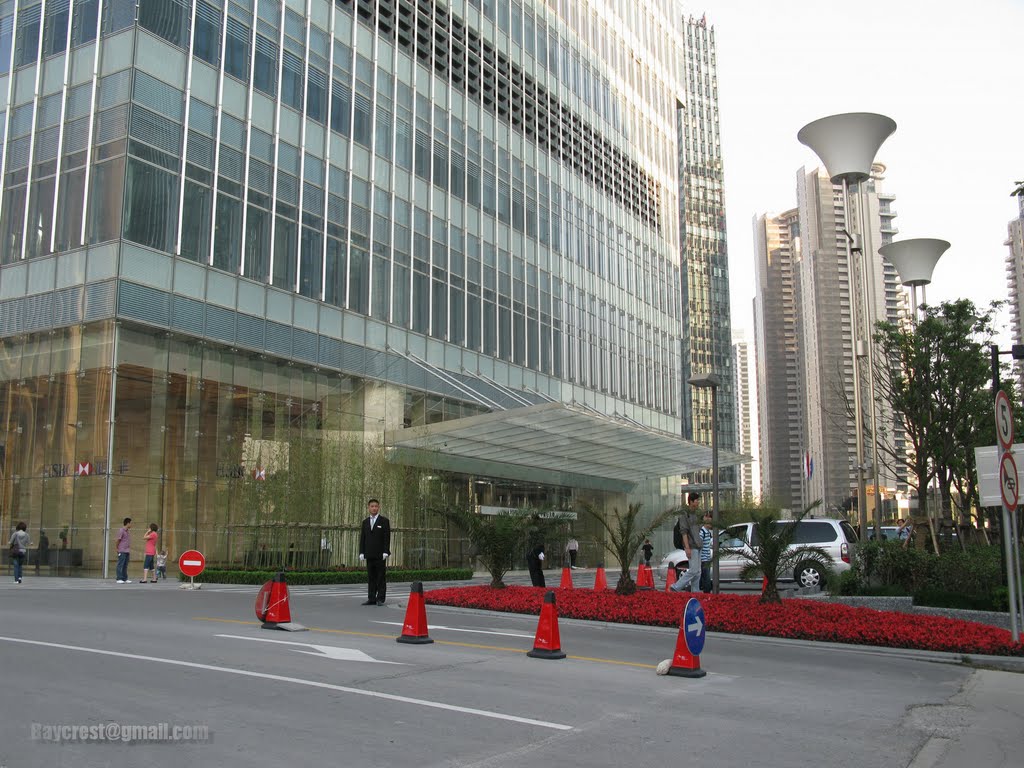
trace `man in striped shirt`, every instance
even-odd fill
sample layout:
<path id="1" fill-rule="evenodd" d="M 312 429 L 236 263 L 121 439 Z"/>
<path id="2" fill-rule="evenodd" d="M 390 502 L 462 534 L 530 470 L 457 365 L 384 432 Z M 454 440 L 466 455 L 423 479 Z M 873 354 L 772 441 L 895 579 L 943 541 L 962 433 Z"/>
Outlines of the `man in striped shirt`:
<path id="1" fill-rule="evenodd" d="M 712 513 L 705 513 L 702 526 L 699 531 L 701 547 L 700 552 L 701 567 L 700 588 L 703 593 L 711 593 L 713 589 L 712 561 L 713 557 L 713 540 Z"/>

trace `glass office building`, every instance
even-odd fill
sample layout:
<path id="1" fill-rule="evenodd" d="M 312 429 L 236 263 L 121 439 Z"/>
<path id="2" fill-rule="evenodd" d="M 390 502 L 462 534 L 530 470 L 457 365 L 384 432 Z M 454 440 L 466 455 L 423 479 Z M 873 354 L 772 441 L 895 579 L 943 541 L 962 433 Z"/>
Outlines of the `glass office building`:
<path id="1" fill-rule="evenodd" d="M 737 384 L 733 358 L 724 190 L 724 168 L 720 138 L 716 33 L 705 17 L 690 17 L 684 22 L 680 37 L 682 42 L 681 75 L 685 100 L 678 114 L 679 138 L 682 319 L 681 353 L 682 381 L 712 372 L 720 378 L 714 413 L 710 389 L 683 387 L 683 437 L 703 443 L 711 442 L 712 422 L 717 419 L 719 445 L 731 450 L 738 449 L 736 398 Z M 734 468 L 725 467 L 719 480 L 724 488 L 739 489 Z M 709 471 L 691 478 L 699 489 L 708 489 L 712 480 Z"/>
<path id="2" fill-rule="evenodd" d="M 49 566 L 104 570 L 121 517 L 159 524 L 171 554 L 196 545 L 214 562 L 238 562 L 281 547 L 301 558 L 354 561 L 353 531 L 370 496 L 382 498 L 405 552 L 449 552 L 451 534 L 429 509 L 437 499 L 492 510 L 524 505 L 561 510 L 584 498 L 604 510 L 638 499 L 658 508 L 679 490 L 667 476 L 710 465 L 708 450 L 682 441 L 680 366 L 682 322 L 678 113 L 684 102 L 678 3 L 464 0 L 1 0 L 0 5 L 0 180 L 0 521 L 5 531 L 19 519 L 50 542 Z"/>

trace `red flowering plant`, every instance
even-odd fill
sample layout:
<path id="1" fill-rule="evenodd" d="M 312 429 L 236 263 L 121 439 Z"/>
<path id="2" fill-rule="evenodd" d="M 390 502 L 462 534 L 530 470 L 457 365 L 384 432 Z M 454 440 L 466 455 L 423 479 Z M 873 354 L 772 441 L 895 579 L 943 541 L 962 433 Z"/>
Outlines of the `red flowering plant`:
<path id="1" fill-rule="evenodd" d="M 820 601 L 792 598 L 780 603 L 762 604 L 757 595 L 708 595 L 699 596 L 705 613 L 707 630 L 730 633 L 970 654 L 1024 656 L 1024 643 L 1013 643 L 1009 631 L 973 622 L 925 615 L 895 613 Z M 558 615 L 565 618 L 658 626 L 678 626 L 689 594 L 657 591 L 618 595 L 609 590 L 556 589 Z M 483 586 L 433 589 L 424 595 L 428 604 L 539 615 L 546 589 L 512 586 L 499 590 Z"/>

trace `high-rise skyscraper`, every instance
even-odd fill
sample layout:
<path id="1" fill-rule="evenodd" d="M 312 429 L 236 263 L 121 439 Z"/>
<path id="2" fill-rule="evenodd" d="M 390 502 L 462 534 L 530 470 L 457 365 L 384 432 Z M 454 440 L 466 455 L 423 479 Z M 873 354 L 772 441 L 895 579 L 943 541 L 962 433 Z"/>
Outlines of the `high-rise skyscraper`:
<path id="1" fill-rule="evenodd" d="M 745 456 L 754 454 L 756 426 L 756 403 L 751 403 L 756 397 L 756 390 L 751 387 L 751 372 L 749 362 L 749 345 L 742 333 L 734 333 L 733 360 L 736 379 L 736 398 L 735 411 L 737 419 L 737 427 L 738 451 Z M 759 495 L 760 482 L 755 484 L 755 474 L 756 462 L 751 462 L 738 466 L 737 471 L 737 492 L 740 497 L 753 497 Z"/>
<path id="2" fill-rule="evenodd" d="M 800 502 L 804 464 L 803 389 L 802 360 L 798 343 L 799 321 L 795 269 L 799 254 L 800 238 L 798 212 L 794 209 L 777 216 L 759 216 L 754 222 L 756 288 L 754 302 L 756 374 L 758 399 L 759 465 L 762 496 L 784 508 L 792 508 Z"/>
<path id="3" fill-rule="evenodd" d="M 1017 200 L 1018 204 L 1018 216 L 1008 223 L 1008 237 L 1004 244 L 1008 247 L 1009 251 L 1006 257 L 1005 266 L 1012 338 L 1014 344 L 1024 344 L 1024 196 L 1019 196 Z M 1017 362 L 1017 372 L 1024 388 L 1024 366 Z"/>
<path id="4" fill-rule="evenodd" d="M 601 510 L 640 497 L 655 512 L 664 476 L 708 466 L 709 450 L 679 440 L 683 433 L 707 444 L 708 429 L 696 429 L 681 376 L 706 367 L 728 375 L 728 315 L 713 39 L 706 26 L 686 21 L 677 3 L 388 0 L 22 0 L 0 3 L 0 122 L 5 150 L 0 161 L 0 373 L 2 524 L 24 518 L 33 530 L 65 530 L 74 561 L 96 570 L 108 563 L 109 528 L 127 512 L 160 524 L 169 550 L 200 545 L 211 562 L 259 562 L 283 526 L 295 531 L 294 560 L 319 558 L 323 540 L 341 562 L 353 562 L 352 527 L 374 494 L 409 539 L 395 543 L 399 562 L 411 550 L 457 553 L 459 543 L 429 512 L 428 495 L 443 492 L 445 504 L 565 509 L 583 494 Z"/>
<path id="5" fill-rule="evenodd" d="M 686 97 L 679 111 L 680 186 L 682 250 L 682 379 L 684 383 L 693 375 L 716 373 L 722 382 L 717 395 L 718 438 L 721 446 L 731 449 L 737 448 L 735 378 L 733 370 L 728 265 L 724 195 L 724 174 L 719 127 L 717 56 L 714 29 L 704 17 L 686 20 L 683 41 L 682 74 Z M 709 391 L 683 386 L 683 436 L 704 443 L 711 441 L 711 397 Z M 735 484 L 734 471 L 726 468 L 722 473 L 723 485 Z"/>
<path id="6" fill-rule="evenodd" d="M 797 173 L 797 208 L 777 219 L 761 219 L 757 231 L 759 273 L 756 299 L 759 387 L 762 400 L 761 443 L 765 492 L 800 508 L 821 498 L 825 509 L 834 512 L 847 506 L 856 495 L 858 470 L 855 446 L 853 395 L 853 347 L 850 328 L 851 297 L 857 304 L 858 317 L 899 322 L 906 308 L 895 269 L 878 255 L 878 248 L 893 239 L 893 196 L 880 190 L 885 166 L 874 164 L 872 177 L 852 193 L 864 202 L 850 208 L 864 220 L 860 223 L 845 221 L 841 187 L 831 183 L 824 168 Z M 876 429 L 879 439 L 877 483 L 884 489 L 897 489 L 905 486 L 905 468 L 890 456 L 905 451 L 903 434 L 890 409 L 880 404 L 872 415 L 871 385 L 865 363 L 860 367 L 866 452 L 863 470 L 869 489 L 876 485 L 872 436 Z M 853 276 L 847 268 L 846 232 L 860 232 L 864 252 L 856 256 Z M 800 430 L 794 429 L 793 399 L 782 394 L 796 390 Z M 795 339 L 795 351 L 786 350 L 786 339 Z M 857 352 L 866 357 L 866 347 Z"/>

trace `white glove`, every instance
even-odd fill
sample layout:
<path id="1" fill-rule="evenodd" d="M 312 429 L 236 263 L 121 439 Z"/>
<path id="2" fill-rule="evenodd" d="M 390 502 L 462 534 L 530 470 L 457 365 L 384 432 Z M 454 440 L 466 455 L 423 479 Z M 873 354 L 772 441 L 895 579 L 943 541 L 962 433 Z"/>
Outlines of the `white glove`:
<path id="1" fill-rule="evenodd" d="M 543 561 L 545 558 L 545 554 L 543 553 L 539 553 L 538 557 L 540 561 Z"/>
<path id="2" fill-rule="evenodd" d="M 389 557 L 389 553 L 383 553 L 383 559 L 385 559 L 385 560 Z"/>
<path id="3" fill-rule="evenodd" d="M 364 554 L 359 554 L 359 556 L 358 556 L 360 561 L 364 561 L 365 559 Z"/>

